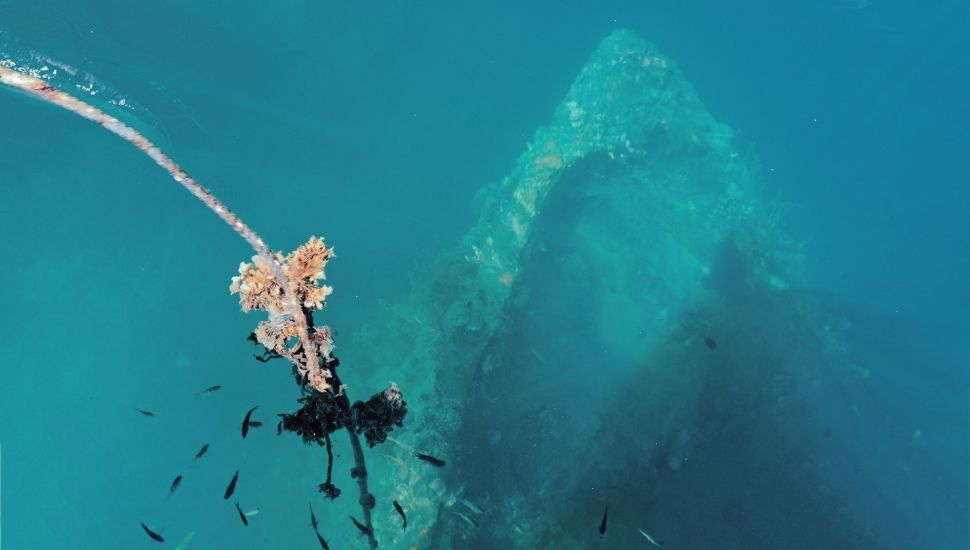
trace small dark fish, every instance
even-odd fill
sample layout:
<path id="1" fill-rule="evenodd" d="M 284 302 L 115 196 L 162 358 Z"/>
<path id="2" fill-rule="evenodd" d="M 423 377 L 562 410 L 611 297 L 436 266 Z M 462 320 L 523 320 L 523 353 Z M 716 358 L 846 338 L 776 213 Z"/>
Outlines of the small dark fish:
<path id="1" fill-rule="evenodd" d="M 249 427 L 252 428 L 258 428 L 262 426 L 264 424 L 260 421 L 256 421 L 254 420 L 249 422 Z"/>
<path id="2" fill-rule="evenodd" d="M 357 528 L 364 534 L 369 536 L 369 537 L 373 535 L 372 530 L 366 526 L 362 524 L 352 516 L 348 516 L 352 521 Z"/>
<path id="3" fill-rule="evenodd" d="M 407 519 L 404 511 L 400 504 L 396 500 L 391 502 L 397 512 L 401 517 L 403 521 L 403 530 L 406 530 L 407 524 Z"/>
<path id="4" fill-rule="evenodd" d="M 242 522 L 245 526 L 248 526 L 248 521 L 247 517 L 241 508 L 241 507 L 237 501 L 235 505 L 239 514 L 239 516 Z"/>
<path id="5" fill-rule="evenodd" d="M 177 475 L 172 482 L 170 486 L 169 496 L 170 495 L 180 486 L 180 485 L 182 481 L 182 475 Z"/>
<path id="6" fill-rule="evenodd" d="M 137 411 L 143 415 L 148 417 L 152 417 L 156 414 L 150 411 L 136 408 Z"/>
<path id="7" fill-rule="evenodd" d="M 712 350 L 716 349 L 718 344 L 717 343 L 713 338 L 709 337 L 705 337 L 704 342 L 707 347 Z"/>
<path id="8" fill-rule="evenodd" d="M 604 507 L 604 513 L 598 530 L 601 537 L 605 534 L 607 528 L 607 524 L 608 504 Z"/>
<path id="9" fill-rule="evenodd" d="M 247 436 L 250 424 L 251 415 L 259 406 L 257 405 L 248 411 L 243 421 L 242 426 L 242 437 L 244 438 Z"/>
<path id="10" fill-rule="evenodd" d="M 221 389 L 221 385 L 213 385 L 200 392 L 200 395 L 206 395 L 214 393 L 220 390 Z"/>
<path id="11" fill-rule="evenodd" d="M 162 543 L 165 539 L 160 535 L 149 528 L 143 523 L 141 523 L 141 526 L 148 536 L 152 539 L 158 542 Z"/>
<path id="12" fill-rule="evenodd" d="M 231 497 L 235 490 L 236 485 L 239 475 L 239 470 L 237 469 L 229 484 L 225 490 L 224 499 L 228 500 Z"/>
<path id="13" fill-rule="evenodd" d="M 199 459 L 204 455 L 206 454 L 209 448 L 209 443 L 205 443 L 196 454 L 194 458 L 194 462 L 195 461 Z"/>
<path id="14" fill-rule="evenodd" d="M 418 452 L 414 452 L 414 454 L 417 458 L 430 464 L 436 467 L 444 467 L 447 463 L 443 460 L 433 456 Z"/>
<path id="15" fill-rule="evenodd" d="M 313 511 L 312 507 L 312 503 L 308 503 L 310 512 L 311 526 L 315 531 L 317 530 L 318 526 L 318 521 Z"/>
<path id="16" fill-rule="evenodd" d="M 314 530 L 316 535 L 319 543 L 322 549 L 323 550 L 330 550 L 329 546 L 327 542 L 319 533 L 315 528 Z"/>

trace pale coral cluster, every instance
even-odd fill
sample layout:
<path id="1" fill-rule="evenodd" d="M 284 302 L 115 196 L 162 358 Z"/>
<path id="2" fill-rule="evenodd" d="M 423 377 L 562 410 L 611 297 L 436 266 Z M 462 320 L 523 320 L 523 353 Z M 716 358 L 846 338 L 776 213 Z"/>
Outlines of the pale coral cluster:
<path id="1" fill-rule="evenodd" d="M 241 262 L 238 275 L 232 278 L 230 289 L 231 294 L 239 294 L 241 307 L 246 312 L 254 309 L 267 311 L 269 320 L 261 321 L 254 332 L 257 341 L 268 349 L 290 359 L 313 387 L 324 392 L 329 386 L 327 380 L 330 376 L 328 369 L 312 370 L 307 367 L 311 363 L 304 355 L 300 338 L 299 327 L 287 302 L 286 291 L 275 276 L 267 260 L 258 255 L 253 257 L 252 263 Z M 319 283 L 325 279 L 324 269 L 330 258 L 334 255 L 321 238 L 311 237 L 308 242 L 286 256 L 276 252 L 276 257 L 292 293 L 299 304 L 306 309 L 323 309 L 333 288 Z M 325 358 L 329 357 L 333 349 L 333 342 L 330 329 L 325 327 L 310 327 L 308 337 L 316 349 Z"/>
<path id="2" fill-rule="evenodd" d="M 310 308 L 321 309 L 325 306 L 325 299 L 333 291 L 332 287 L 325 285 L 319 286 L 318 282 L 325 279 L 324 269 L 329 260 L 333 255 L 333 248 L 327 248 L 322 239 L 312 236 L 307 243 L 292 253 L 282 262 L 285 274 L 297 295 L 302 300 L 304 307 Z"/>
<path id="3" fill-rule="evenodd" d="M 304 307 L 309 308 L 322 309 L 325 305 L 325 299 L 332 291 L 332 287 L 318 283 L 325 278 L 324 268 L 333 254 L 333 248 L 327 248 L 322 238 L 311 237 L 308 242 L 287 256 L 277 253 L 276 257 L 283 268 L 283 272 Z M 238 275 L 233 277 L 230 287 L 231 293 L 240 295 L 240 303 L 244 311 L 259 309 L 277 313 L 287 312 L 285 292 L 273 275 L 272 271 L 266 260 L 257 255 L 253 257 L 253 263 L 241 262 Z"/>
<path id="4" fill-rule="evenodd" d="M 392 381 L 390 387 L 383 392 L 386 401 L 394 408 L 399 408 L 404 405 L 402 395 L 398 386 L 395 382 Z"/>

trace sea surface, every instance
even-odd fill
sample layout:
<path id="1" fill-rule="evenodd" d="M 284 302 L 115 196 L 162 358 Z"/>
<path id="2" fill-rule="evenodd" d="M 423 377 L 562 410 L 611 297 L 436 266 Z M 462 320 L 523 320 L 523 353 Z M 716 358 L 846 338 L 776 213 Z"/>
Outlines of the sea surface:
<path id="1" fill-rule="evenodd" d="M 779 213 L 776 223 L 805 257 L 798 291 L 837 323 L 852 390 L 827 393 L 833 370 L 770 430 L 745 430 L 739 440 L 710 420 L 732 415 L 723 409 L 657 437 L 646 428 L 653 420 L 673 427 L 675 414 L 615 425 L 615 410 L 638 410 L 627 374 L 639 368 L 620 337 L 588 336 L 607 351 L 584 347 L 591 327 L 585 307 L 613 307 L 585 290 L 611 287 L 593 270 L 588 283 L 555 284 L 557 274 L 579 272 L 566 238 L 590 227 L 563 213 L 583 205 L 555 203 L 535 231 L 565 263 L 545 263 L 533 254 L 511 285 L 510 305 L 481 354 L 490 358 L 527 357 L 497 383 L 480 377 L 503 365 L 454 365 L 477 372 L 475 390 L 451 396 L 464 429 L 445 430 L 437 448 L 449 462 L 440 472 L 419 461 L 426 482 L 439 481 L 454 498 L 421 503 L 428 524 L 409 523 L 417 547 L 652 548 L 640 528 L 670 548 L 970 548 L 970 126 L 970 3 L 958 0 L 640 1 L 415 2 L 0 0 L 0 57 L 136 127 L 238 213 L 275 249 L 289 252 L 316 234 L 336 249 L 325 275 L 335 291 L 316 320 L 331 327 L 351 399 L 365 399 L 391 382 L 420 377 L 421 364 L 366 362 L 394 338 L 378 329 L 390 308 L 410 300 L 490 206 L 481 193 L 507 176 L 603 38 L 624 28 L 655 45 L 699 97 L 709 115 L 733 130 L 732 145 L 757 177 L 755 199 Z M 247 336 L 262 317 L 241 312 L 229 280 L 253 253 L 243 241 L 136 149 L 87 121 L 16 91 L 0 90 L 0 401 L 0 544 L 12 549 L 153 547 L 140 522 L 163 535 L 166 546 L 189 548 L 319 548 L 309 524 L 309 502 L 332 549 L 368 547 L 347 516 L 360 514 L 345 437 L 335 438 L 335 480 L 345 493 L 331 503 L 316 491 L 327 462 L 325 451 L 276 431 L 277 413 L 294 411 L 300 393 L 283 361 L 258 362 Z M 366 451 L 383 534 L 398 527 L 386 478 L 402 448 L 390 442 Z M 435 419 L 434 406 L 401 384 L 411 409 L 397 440 Z M 764 332 L 738 330 L 713 338 L 704 353 L 756 348 Z M 541 384 L 562 372 L 547 365 L 577 355 L 576 388 Z M 680 409 L 680 393 L 650 397 L 651 415 Z M 240 438 L 242 415 L 255 405 L 263 426 Z M 704 397 L 740 381 L 721 375 L 708 378 Z M 768 367 L 743 384 L 766 388 L 774 382 Z M 677 453 L 644 454 L 641 472 L 632 450 L 673 447 Z M 612 451 L 587 449 L 589 433 L 609 439 Z M 243 527 L 234 505 L 260 511 Z M 228 502 L 223 489 L 238 468 L 238 489 Z M 719 312 L 749 311 L 743 302 L 727 300 Z M 598 532 L 608 504 L 609 526 Z"/>

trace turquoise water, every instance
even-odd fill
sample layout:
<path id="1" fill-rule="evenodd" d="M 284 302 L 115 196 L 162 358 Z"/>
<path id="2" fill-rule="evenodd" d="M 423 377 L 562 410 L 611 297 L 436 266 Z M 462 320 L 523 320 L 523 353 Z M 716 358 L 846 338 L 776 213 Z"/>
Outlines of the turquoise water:
<path id="1" fill-rule="evenodd" d="M 601 221 L 620 209 L 584 212 L 589 196 L 553 193 L 508 308 L 481 354 L 496 365 L 453 363 L 476 380 L 454 396 L 464 429 L 443 437 L 445 495 L 458 490 L 484 507 L 478 529 L 456 523 L 454 514 L 438 500 L 414 510 L 408 530 L 430 529 L 420 546 L 488 548 L 518 540 L 521 547 L 649 547 L 635 530 L 643 527 L 673 548 L 715 547 L 697 532 L 717 533 L 724 548 L 965 548 L 968 540 L 968 417 L 970 378 L 966 356 L 970 228 L 968 71 L 968 7 L 954 0 L 921 3 L 825 0 L 817 2 L 663 3 L 452 3 L 329 5 L 316 2 L 242 3 L 1 2 L 0 50 L 19 64 L 63 66 L 56 84 L 122 118 L 157 143 L 280 250 L 292 250 L 310 235 L 323 235 L 338 253 L 326 274 L 335 291 L 319 320 L 332 327 L 352 399 L 364 399 L 396 379 L 412 407 L 405 426 L 425 425 L 436 413 L 415 386 L 427 364 L 371 358 L 399 354 L 402 344 L 380 329 L 394 304 L 414 304 L 446 256 L 489 207 L 480 190 L 506 176 L 539 126 L 544 126 L 598 43 L 616 28 L 631 29 L 675 62 L 710 114 L 734 130 L 733 147 L 757 175 L 757 200 L 782 205 L 781 229 L 804 247 L 805 273 L 797 288 L 842 323 L 845 354 L 864 381 L 838 391 L 785 390 L 804 404 L 779 424 L 736 433 L 722 407 L 683 421 L 682 395 L 708 404 L 737 386 L 770 387 L 771 364 L 755 378 L 709 376 L 701 393 L 684 390 L 690 375 L 661 377 L 666 394 L 638 407 L 637 381 L 671 350 L 625 336 L 642 303 L 626 299 L 608 274 L 588 266 L 650 263 L 617 251 L 650 249 L 651 241 Z M 0 443 L 2 447 L 2 539 L 9 548 L 137 548 L 152 545 L 139 521 L 161 531 L 170 547 L 195 532 L 187 548 L 312 548 L 306 502 L 311 501 L 332 548 L 367 547 L 346 516 L 359 513 L 345 437 L 336 438 L 335 482 L 345 493 L 330 503 L 315 491 L 327 457 L 290 434 L 275 435 L 276 412 L 293 411 L 298 392 L 283 363 L 258 364 L 246 337 L 260 317 L 240 313 L 227 285 L 252 252 L 232 232 L 129 145 L 85 121 L 15 92 L 0 92 L 0 230 L 8 263 L 0 279 Z M 715 350 L 747 359 L 779 315 L 773 306 L 734 302 L 736 281 L 724 275 L 711 284 L 727 305 L 710 306 L 727 330 Z M 367 450 L 383 529 L 396 519 L 390 507 L 393 444 Z M 586 367 L 553 369 L 597 343 L 590 367 L 606 381 L 561 402 L 573 389 L 557 375 L 583 377 Z M 688 278 L 668 264 L 666 305 L 692 312 Z M 261 509 L 246 529 L 221 493 L 238 467 L 240 506 Z M 594 163 L 576 168 L 567 184 L 592 187 L 607 170 Z M 244 412 L 256 404 L 264 425 L 244 440 L 237 435 Z M 618 247 L 574 253 L 588 235 L 609 235 Z M 519 523 L 506 520 L 514 502 L 543 514 Z M 461 344 L 413 342 L 439 359 Z M 670 457 L 637 450 L 654 445 L 691 449 Z M 439 303 L 459 302 L 457 284 L 440 286 Z M 795 365 L 795 345 L 766 348 Z M 698 239 L 692 228 L 666 228 L 666 237 Z M 778 411 L 757 400 L 745 414 L 770 416 Z M 606 536 L 596 532 L 605 502 L 611 505 Z M 176 474 L 185 480 L 172 497 L 165 496 Z M 195 464 L 191 458 L 204 442 L 212 449 Z M 486 377 L 512 367 L 500 385 Z M 223 390 L 203 397 L 198 392 L 216 383 Z M 818 376 L 823 389 L 836 376 Z"/>

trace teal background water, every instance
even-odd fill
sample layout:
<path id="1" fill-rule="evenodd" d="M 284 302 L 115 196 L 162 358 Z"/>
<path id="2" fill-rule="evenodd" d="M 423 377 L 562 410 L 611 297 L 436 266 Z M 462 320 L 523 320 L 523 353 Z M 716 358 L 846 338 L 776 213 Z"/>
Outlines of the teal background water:
<path id="1" fill-rule="evenodd" d="M 476 217 L 475 192 L 503 176 L 536 127 L 544 123 L 594 46 L 613 28 L 631 28 L 675 59 L 713 114 L 739 132 L 738 144 L 760 158 L 766 195 L 790 204 L 786 228 L 807 243 L 812 282 L 831 308 L 851 318 L 860 363 L 882 374 L 875 385 L 887 429 L 871 438 L 922 433 L 945 488 L 910 495 L 912 499 L 951 503 L 952 516 L 938 518 L 951 539 L 940 540 L 910 524 L 885 525 L 901 548 L 920 540 L 944 549 L 967 547 L 969 373 L 967 359 L 970 256 L 970 166 L 967 161 L 970 9 L 960 1 L 901 2 L 825 0 L 817 2 L 739 2 L 716 6 L 700 2 L 501 3 L 141 2 L 0 2 L 0 48 L 24 59 L 34 50 L 92 75 L 101 96 L 126 97 L 136 108 L 112 110 L 146 133 L 278 248 L 293 248 L 310 234 L 323 234 L 338 252 L 327 276 L 336 289 L 324 317 L 339 333 L 349 333 L 409 289 L 409 280 L 436 252 L 454 243 Z M 320 502 L 313 486 L 326 457 L 272 431 L 273 411 L 292 409 L 295 388 L 281 365 L 257 365 L 244 338 L 257 318 L 240 314 L 226 287 L 238 264 L 252 255 L 240 240 L 127 144 L 64 112 L 5 90 L 0 96 L 0 228 L 6 265 L 0 280 L 0 442 L 2 446 L 3 540 L 9 548 L 140 547 L 150 544 L 136 523 L 161 526 L 172 543 L 195 530 L 194 548 L 290 548 L 307 544 L 305 503 L 312 498 L 335 548 L 354 538 L 344 519 L 353 497 L 333 504 Z M 263 511 L 245 532 L 220 496 L 236 467 L 241 468 L 240 503 Z M 241 414 L 257 403 L 268 425 L 243 442 L 237 435 Z M 168 503 L 164 491 L 179 472 L 187 480 Z M 192 454 L 206 441 L 213 445 L 206 459 L 190 466 Z M 346 369 L 345 382 L 363 387 L 366 374 Z M 355 351 L 349 341 L 337 350 L 352 365 Z M 198 390 L 221 383 L 222 393 L 199 398 Z M 154 419 L 138 416 L 135 407 L 157 411 Z M 342 468 L 338 484 L 351 485 Z"/>

